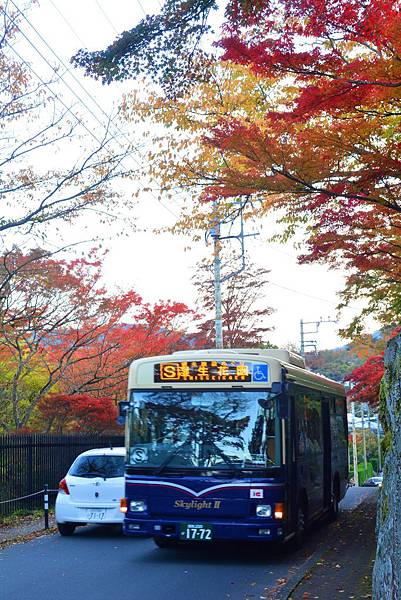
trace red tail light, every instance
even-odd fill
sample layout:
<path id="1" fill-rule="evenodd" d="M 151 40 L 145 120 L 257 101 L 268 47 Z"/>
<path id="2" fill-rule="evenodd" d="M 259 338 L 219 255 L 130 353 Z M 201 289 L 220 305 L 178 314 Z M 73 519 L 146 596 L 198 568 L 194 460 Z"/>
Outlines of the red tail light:
<path id="1" fill-rule="evenodd" d="M 59 491 L 60 491 L 68 495 L 70 494 L 65 478 L 61 480 L 59 484 Z"/>

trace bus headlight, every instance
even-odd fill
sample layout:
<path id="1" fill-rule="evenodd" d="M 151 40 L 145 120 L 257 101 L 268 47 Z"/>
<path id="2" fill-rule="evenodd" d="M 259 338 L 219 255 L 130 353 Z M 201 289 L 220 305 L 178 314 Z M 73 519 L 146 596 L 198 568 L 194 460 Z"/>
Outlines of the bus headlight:
<path id="1" fill-rule="evenodd" d="M 147 505 L 145 500 L 132 500 L 130 503 L 130 511 L 133 512 L 146 512 L 147 508 Z"/>
<path id="2" fill-rule="evenodd" d="M 271 510 L 271 506 L 269 505 L 257 505 L 256 508 L 256 515 L 259 517 L 271 517 L 272 512 Z"/>

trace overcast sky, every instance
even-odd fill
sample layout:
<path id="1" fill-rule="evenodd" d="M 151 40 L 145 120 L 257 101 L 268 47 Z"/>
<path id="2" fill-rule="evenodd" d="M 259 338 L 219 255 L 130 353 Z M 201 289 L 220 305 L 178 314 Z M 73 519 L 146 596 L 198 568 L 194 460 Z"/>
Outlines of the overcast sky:
<path id="1" fill-rule="evenodd" d="M 105 48 L 121 31 L 131 29 L 144 15 L 144 10 L 157 10 L 161 5 L 157 0 L 41 0 L 39 6 L 26 15 L 29 21 L 21 21 L 21 30 L 24 35 L 17 48 L 22 57 L 31 63 L 37 75 L 47 79 L 52 73 L 52 67 L 61 63 L 62 80 L 57 89 L 63 91 L 64 99 L 73 100 L 77 109 L 94 128 L 100 128 L 116 107 L 123 92 L 129 90 L 132 83 L 116 84 L 106 87 L 82 76 L 81 71 L 70 68 L 69 59 L 81 46 L 91 50 Z M 135 288 L 148 302 L 168 298 L 183 301 L 194 307 L 195 291 L 191 283 L 197 261 L 212 254 L 212 246 L 203 242 L 191 243 L 187 238 L 165 234 L 156 236 L 152 230 L 154 226 L 161 227 L 173 224 L 178 208 L 176 203 L 158 202 L 155 195 L 142 192 L 135 213 L 136 231 L 125 227 L 130 214 L 122 211 L 111 229 L 105 232 L 105 245 L 109 250 L 105 265 L 105 276 L 109 287 Z M 310 321 L 334 319 L 338 298 L 336 294 L 342 288 L 343 277 L 341 273 L 329 271 L 323 266 L 298 266 L 295 251 L 292 247 L 267 244 L 266 240 L 274 224 L 267 219 L 247 231 L 260 234 L 247 240 L 246 247 L 253 262 L 271 271 L 266 292 L 266 304 L 276 310 L 267 323 L 275 329 L 268 338 L 279 346 L 289 343 L 299 344 L 300 320 Z M 319 349 L 336 347 L 345 343 L 337 335 L 338 326 L 343 325 L 356 314 L 355 304 L 345 311 L 340 323 L 322 323 L 317 334 L 306 336 L 317 340 Z M 67 233 L 73 240 L 86 239 L 88 234 L 77 225 Z M 123 134 L 141 143 L 137 132 L 126 129 Z M 57 237 L 49 234 L 49 242 L 57 244 Z M 22 9 L 24 5 L 20 0 L 14 0 L 14 4 Z M 131 193 L 131 186 L 124 189 L 127 198 Z M 141 158 L 132 157 L 133 164 Z"/>

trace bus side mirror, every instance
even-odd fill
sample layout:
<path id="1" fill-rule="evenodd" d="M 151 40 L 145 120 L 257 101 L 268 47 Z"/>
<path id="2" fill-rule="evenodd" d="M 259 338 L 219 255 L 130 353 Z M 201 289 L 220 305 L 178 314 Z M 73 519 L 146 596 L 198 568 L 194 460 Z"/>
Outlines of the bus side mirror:
<path id="1" fill-rule="evenodd" d="M 283 391 L 283 384 L 280 382 L 272 382 L 271 389 L 271 391 L 272 393 L 277 395 L 282 393 Z"/>
<path id="2" fill-rule="evenodd" d="M 283 393 L 279 395 L 278 400 L 278 414 L 280 419 L 288 419 L 289 417 L 288 401 L 288 397 Z"/>
<path id="3" fill-rule="evenodd" d="M 118 424 L 124 424 L 129 406 L 129 402 L 127 401 L 122 401 L 118 402 L 118 408 L 119 412 L 117 420 Z"/>
<path id="4" fill-rule="evenodd" d="M 272 382 L 271 391 L 275 396 L 278 406 L 278 415 L 280 419 L 286 419 L 289 417 L 288 402 L 288 397 L 286 393 L 286 387 L 285 383 L 279 382 Z"/>

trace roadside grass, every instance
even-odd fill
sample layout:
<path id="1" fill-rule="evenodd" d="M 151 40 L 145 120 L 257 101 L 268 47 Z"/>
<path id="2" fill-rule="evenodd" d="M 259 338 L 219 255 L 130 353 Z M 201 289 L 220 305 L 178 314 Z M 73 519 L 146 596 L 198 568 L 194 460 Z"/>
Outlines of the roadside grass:
<path id="1" fill-rule="evenodd" d="M 6 527 L 15 526 L 41 518 L 44 518 L 44 509 L 27 510 L 23 509 L 19 509 L 8 515 L 0 515 L 0 527 Z M 49 516 L 54 514 L 54 508 L 49 508 Z"/>

